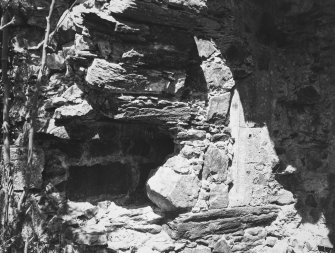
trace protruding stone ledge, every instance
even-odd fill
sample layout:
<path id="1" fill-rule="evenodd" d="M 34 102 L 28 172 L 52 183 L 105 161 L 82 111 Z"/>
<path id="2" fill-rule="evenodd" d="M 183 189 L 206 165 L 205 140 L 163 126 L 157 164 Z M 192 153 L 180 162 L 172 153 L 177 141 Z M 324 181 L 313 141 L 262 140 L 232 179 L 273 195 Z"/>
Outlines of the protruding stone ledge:
<path id="1" fill-rule="evenodd" d="M 155 70 L 145 71 L 141 71 L 144 73 L 137 73 L 132 69 L 124 69 L 121 65 L 107 61 L 103 59 L 95 59 L 87 71 L 86 81 L 89 88 L 101 89 L 105 92 L 109 92 L 110 93 L 124 91 L 122 92 L 136 91 L 149 93 L 166 93 L 176 95 L 184 86 L 186 75 L 184 71 L 170 71 L 169 73 Z"/>
<path id="2" fill-rule="evenodd" d="M 231 233 L 248 228 L 258 226 L 264 226 L 269 224 L 276 219 L 280 208 L 274 205 L 265 205 L 267 206 L 247 207 L 239 207 L 216 210 L 198 213 L 189 213 L 178 216 L 177 218 L 167 223 L 169 235 L 174 239 L 195 239 L 202 238 L 207 235 L 214 234 L 224 234 Z"/>

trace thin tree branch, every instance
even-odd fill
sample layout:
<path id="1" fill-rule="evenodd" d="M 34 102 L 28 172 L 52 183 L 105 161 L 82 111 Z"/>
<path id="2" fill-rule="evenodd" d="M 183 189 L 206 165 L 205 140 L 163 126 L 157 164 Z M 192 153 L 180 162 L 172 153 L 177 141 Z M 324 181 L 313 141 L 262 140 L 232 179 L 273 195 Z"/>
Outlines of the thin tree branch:
<path id="1" fill-rule="evenodd" d="M 16 16 L 13 16 L 13 17 L 10 22 L 7 23 L 3 25 L 1 25 L 0 30 L 1 31 L 9 27 L 9 26 L 13 26 L 16 25 L 21 24 L 21 19 Z"/>
<path id="2" fill-rule="evenodd" d="M 67 16 L 72 10 L 74 6 L 78 3 L 79 3 L 79 0 L 76 0 L 64 13 L 61 17 L 56 26 L 56 27 L 53 32 L 51 32 L 49 36 L 49 40 L 53 38 L 54 34 L 56 33 L 63 22 Z M 43 45 L 44 44 L 44 40 L 43 39 L 38 45 L 26 48 L 29 50 L 36 50 L 40 49 Z"/>
<path id="3" fill-rule="evenodd" d="M 28 143 L 28 157 L 27 166 L 28 172 L 27 176 L 28 176 L 27 180 L 28 184 L 27 187 L 29 187 L 29 171 L 30 173 L 32 166 L 34 141 L 35 125 L 38 112 L 38 98 L 44 75 L 45 75 L 46 65 L 47 48 L 49 40 L 50 30 L 51 25 L 50 24 L 51 18 L 53 11 L 55 3 L 55 0 L 52 0 L 49 11 L 49 14 L 46 19 L 47 23 L 42 53 L 41 65 L 36 83 L 36 90 L 33 95 L 32 102 L 32 109 L 30 123 Z"/>
<path id="4" fill-rule="evenodd" d="M 36 50 L 40 49 L 43 45 L 44 44 L 44 40 L 42 41 L 36 46 L 32 46 L 27 48 L 29 50 Z"/>
<path id="5" fill-rule="evenodd" d="M 7 12 L 5 12 L 2 17 L 1 23 L 3 28 L 4 27 L 3 31 L 2 42 L 2 52 L 1 56 L 2 72 L 2 82 L 4 91 L 3 98 L 3 140 L 4 148 L 3 157 L 5 168 L 3 169 L 9 168 L 10 162 L 10 151 L 9 128 L 9 90 L 8 67 L 8 41 L 9 35 L 8 30 L 8 26 L 6 26 L 9 16 Z M 9 178 L 3 178 L 7 181 Z M 2 182 L 5 183 L 7 182 Z"/>
<path id="6" fill-rule="evenodd" d="M 11 22 L 8 22 L 9 16 L 8 12 L 5 10 L 1 19 L 2 35 L 2 46 L 1 57 L 2 73 L 3 95 L 3 123 L 2 127 L 3 133 L 3 161 L 4 165 L 2 169 L 2 183 L 1 181 L 2 190 L 4 193 L 4 197 L 0 212 L 1 212 L 1 226 L 3 231 L 2 238 L 1 238 L 4 243 L 8 224 L 8 216 L 12 192 L 11 189 L 11 185 L 13 182 L 11 173 L 10 154 L 9 122 L 9 94 L 10 86 L 9 88 L 8 69 L 8 55 L 9 33 L 8 29 L 9 25 L 13 20 L 13 18 Z"/>

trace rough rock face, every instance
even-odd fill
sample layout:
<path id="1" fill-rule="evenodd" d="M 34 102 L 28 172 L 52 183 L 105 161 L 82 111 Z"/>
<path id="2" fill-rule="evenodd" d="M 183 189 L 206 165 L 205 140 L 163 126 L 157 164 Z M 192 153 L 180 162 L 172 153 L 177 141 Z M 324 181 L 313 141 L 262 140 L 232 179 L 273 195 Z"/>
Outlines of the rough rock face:
<path id="1" fill-rule="evenodd" d="M 15 219 L 15 207 L 25 186 L 32 191 L 29 203 L 33 203 L 22 229 L 22 238 L 35 238 L 49 253 L 63 249 L 67 252 L 180 252 L 184 253 L 271 252 L 330 252 L 334 244 L 335 214 L 334 137 L 334 74 L 334 3 L 330 0 L 297 0 L 253 1 L 199 0 L 104 0 L 58 1 L 52 23 L 53 33 L 47 59 L 48 74 L 39 102 L 37 143 L 33 172 L 25 173 L 26 154 L 22 127 L 26 114 L 27 87 L 35 82 L 40 61 L 39 51 L 30 49 L 42 40 L 48 4 L 46 0 L 29 2 L 26 12 L 21 12 L 27 22 L 13 31 L 11 61 L 12 65 L 13 97 L 11 112 L 13 145 L 11 151 L 15 175 L 15 199 L 10 219 Z"/>
<path id="2" fill-rule="evenodd" d="M 170 164 L 174 167 L 166 167 L 166 164 L 156 170 L 147 183 L 147 189 L 148 197 L 158 206 L 165 211 L 174 211 L 180 209 L 191 209 L 195 204 L 197 200 L 200 186 L 200 182 L 196 174 L 189 174 L 189 168 L 181 167 L 179 166 L 183 164 L 178 164 L 179 160 L 178 159 L 176 163 Z"/>

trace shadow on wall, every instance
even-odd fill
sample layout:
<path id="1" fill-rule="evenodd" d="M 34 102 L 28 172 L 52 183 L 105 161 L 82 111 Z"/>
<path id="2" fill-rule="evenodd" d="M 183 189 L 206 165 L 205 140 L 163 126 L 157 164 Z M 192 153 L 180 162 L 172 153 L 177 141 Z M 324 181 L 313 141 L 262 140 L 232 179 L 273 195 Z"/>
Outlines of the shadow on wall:
<path id="1" fill-rule="evenodd" d="M 241 29 L 241 34 L 245 35 L 244 39 L 224 43 L 218 39 L 213 39 L 221 51 L 233 73 L 236 84 L 234 97 L 231 106 L 231 119 L 232 134 L 236 141 L 234 177 L 238 182 L 231 191 L 235 197 L 230 201 L 235 205 L 251 204 L 256 205 L 265 201 L 282 205 L 290 204 L 290 194 L 272 198 L 278 188 L 266 184 L 272 180 L 287 191 L 291 192 L 296 200 L 295 207 L 301 217 L 301 224 L 325 224 L 329 230 L 328 238 L 333 245 L 335 244 L 335 177 L 333 165 L 334 157 L 334 89 L 331 84 L 334 80 L 334 62 L 335 48 L 328 45 L 333 36 L 330 31 L 330 23 L 325 24 L 329 15 L 329 7 L 334 11 L 335 7 L 326 1 L 322 4 L 314 3 L 308 12 L 277 0 L 271 7 L 263 1 L 255 1 L 239 8 L 240 24 L 234 24 Z M 277 25 L 280 21 L 284 28 L 279 29 Z M 323 17 L 323 24 L 316 16 Z M 248 181 L 253 186 L 249 188 Z M 256 4 L 252 8 L 248 5 Z"/>

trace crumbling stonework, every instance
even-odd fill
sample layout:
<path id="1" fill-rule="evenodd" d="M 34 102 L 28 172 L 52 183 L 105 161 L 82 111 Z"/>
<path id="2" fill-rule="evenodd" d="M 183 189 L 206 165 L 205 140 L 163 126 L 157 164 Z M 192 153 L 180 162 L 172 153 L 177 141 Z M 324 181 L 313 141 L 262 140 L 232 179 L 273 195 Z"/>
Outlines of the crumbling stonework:
<path id="1" fill-rule="evenodd" d="M 11 151 L 15 170 L 15 189 L 17 197 L 25 185 L 34 192 L 29 203 L 33 203 L 22 230 L 23 239 L 35 236 L 48 253 L 62 249 L 66 252 L 179 252 L 183 253 L 272 252 L 329 252 L 335 242 L 334 231 L 335 176 L 332 163 L 334 159 L 334 112 L 332 64 L 335 5 L 330 0 L 288 1 L 164 0 L 79 0 L 69 9 L 73 1 L 58 0 L 52 26 L 54 30 L 47 59 L 48 75 L 39 103 L 36 162 L 27 182 L 25 168 L 24 137 L 21 133 L 26 114 L 27 86 L 34 84 L 39 64 L 39 50 L 33 49 L 43 38 L 44 20 L 48 7 L 47 1 L 39 0 L 33 2 L 25 15 L 27 22 L 15 30 L 12 38 L 14 98 L 11 109 L 13 146 Z"/>

